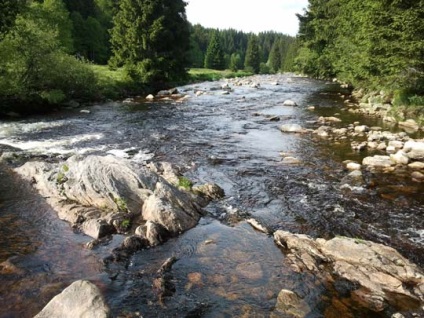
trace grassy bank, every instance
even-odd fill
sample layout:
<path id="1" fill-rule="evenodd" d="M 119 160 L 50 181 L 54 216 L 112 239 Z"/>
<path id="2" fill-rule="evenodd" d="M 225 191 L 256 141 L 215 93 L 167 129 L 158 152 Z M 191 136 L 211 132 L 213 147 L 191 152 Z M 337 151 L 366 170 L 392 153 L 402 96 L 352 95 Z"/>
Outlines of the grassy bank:
<path id="1" fill-rule="evenodd" d="M 129 95 L 140 94 L 145 94 L 152 93 L 148 86 L 134 83 L 125 73 L 124 69 L 120 68 L 113 70 L 109 69 L 109 67 L 105 65 L 98 65 L 90 64 L 90 69 L 94 72 L 97 82 L 99 94 L 102 98 L 115 99 Z M 243 77 L 252 75 L 251 73 L 243 71 L 234 72 L 229 70 L 222 70 L 224 71 L 208 69 L 196 68 L 194 69 L 190 69 L 188 73 L 188 79 L 180 84 L 186 84 L 207 81 L 213 81 L 225 78 Z"/>
<path id="2" fill-rule="evenodd" d="M 245 71 L 240 70 L 235 72 L 230 70 L 216 70 L 201 68 L 193 68 L 189 70 L 189 82 L 191 83 L 207 81 L 212 81 L 219 80 L 224 78 L 228 78 L 243 77 L 253 75 L 252 73 Z"/>

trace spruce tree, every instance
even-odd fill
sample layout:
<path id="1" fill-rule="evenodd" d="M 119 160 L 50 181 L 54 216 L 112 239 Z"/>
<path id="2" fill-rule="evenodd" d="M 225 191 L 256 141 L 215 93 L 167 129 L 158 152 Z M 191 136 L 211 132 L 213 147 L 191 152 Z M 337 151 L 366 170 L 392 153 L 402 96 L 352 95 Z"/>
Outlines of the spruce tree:
<path id="1" fill-rule="evenodd" d="M 260 70 L 260 62 L 261 64 L 259 47 L 258 43 L 257 38 L 255 35 L 251 35 L 249 39 L 249 40 L 246 52 L 245 61 L 245 69 L 252 72 L 256 74 L 258 74 Z"/>
<path id="2" fill-rule="evenodd" d="M 221 44 L 218 32 L 214 32 L 212 35 L 211 39 L 208 46 L 205 57 L 205 63 L 204 61 L 205 68 L 220 70 L 226 69 L 225 68 L 225 64 L 224 55 L 223 51 L 221 47 Z"/>
<path id="3" fill-rule="evenodd" d="M 272 72 L 275 73 L 279 72 L 281 67 L 281 58 L 280 45 L 281 47 L 279 38 L 278 40 L 277 38 L 273 43 L 268 62 Z"/>
<path id="4" fill-rule="evenodd" d="M 188 63 L 188 52 L 190 44 L 189 35 L 189 26 L 186 16 L 185 9 L 186 3 L 182 0 L 121 0 L 118 12 L 113 19 L 113 27 L 111 31 L 112 58 L 110 64 L 116 66 L 125 66 L 127 72 L 133 79 L 153 84 L 158 88 L 167 82 L 179 80 L 186 75 L 186 67 Z"/>

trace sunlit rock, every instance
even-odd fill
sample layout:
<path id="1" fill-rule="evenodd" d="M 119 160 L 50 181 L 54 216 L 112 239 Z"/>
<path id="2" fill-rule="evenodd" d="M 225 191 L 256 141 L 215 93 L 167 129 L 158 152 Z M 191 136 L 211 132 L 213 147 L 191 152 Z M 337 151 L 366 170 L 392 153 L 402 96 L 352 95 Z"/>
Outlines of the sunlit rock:
<path id="1" fill-rule="evenodd" d="M 110 310 L 105 301 L 99 289 L 89 281 L 81 280 L 73 283 L 59 294 L 53 298 L 35 318 L 52 318 L 56 317 L 67 318 L 73 318 L 77 317 L 86 318 L 107 318 L 111 317 Z"/>

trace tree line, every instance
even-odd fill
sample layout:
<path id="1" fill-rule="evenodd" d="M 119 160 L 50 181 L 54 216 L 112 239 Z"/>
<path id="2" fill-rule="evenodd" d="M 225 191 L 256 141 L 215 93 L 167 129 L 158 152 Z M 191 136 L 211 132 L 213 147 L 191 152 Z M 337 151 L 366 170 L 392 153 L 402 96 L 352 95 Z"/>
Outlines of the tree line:
<path id="1" fill-rule="evenodd" d="M 309 5 L 305 13 L 298 16 L 300 22 L 299 35 L 301 46 L 296 62 L 298 69 L 307 74 L 321 78 L 336 77 L 355 86 L 379 89 L 383 88 L 412 95 L 424 95 L 424 0 L 419 0 L 309 0 Z"/>
<path id="2" fill-rule="evenodd" d="M 275 32 L 262 32 L 257 35 L 252 33 L 247 33 L 233 29 L 219 30 L 211 28 L 206 28 L 198 24 L 191 27 L 190 37 L 191 47 L 190 53 L 191 67 L 218 69 L 230 69 L 234 71 L 245 69 L 253 73 L 273 73 L 285 71 L 292 71 L 297 50 L 297 42 L 295 37 Z"/>

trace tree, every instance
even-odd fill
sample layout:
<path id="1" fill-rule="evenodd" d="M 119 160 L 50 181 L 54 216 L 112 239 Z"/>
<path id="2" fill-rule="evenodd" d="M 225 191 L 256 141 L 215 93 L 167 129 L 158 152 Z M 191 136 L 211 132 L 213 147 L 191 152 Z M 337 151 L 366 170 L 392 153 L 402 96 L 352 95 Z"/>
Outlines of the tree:
<path id="1" fill-rule="evenodd" d="M 274 41 L 270 54 L 269 59 L 269 65 L 272 72 L 275 73 L 279 72 L 281 68 L 281 63 L 280 42 L 281 41 L 278 40 Z"/>
<path id="2" fill-rule="evenodd" d="M 229 65 L 230 70 L 235 71 L 237 71 L 241 69 L 242 67 L 242 61 L 241 57 L 239 53 L 234 53 L 231 55 L 230 62 L 230 67 Z"/>
<path id="3" fill-rule="evenodd" d="M 153 83 L 157 86 L 163 86 L 165 82 L 176 81 L 186 76 L 186 67 L 188 63 L 188 51 L 190 46 L 189 33 L 189 26 L 185 12 L 186 3 L 182 0 L 122 0 L 118 11 L 113 20 L 113 27 L 111 31 L 112 58 L 109 63 L 114 66 L 125 66 L 129 76 L 136 80 Z"/>
<path id="4" fill-rule="evenodd" d="M 258 74 L 260 70 L 260 64 L 261 62 L 259 48 L 257 38 L 255 35 L 251 35 L 249 39 L 249 40 L 246 52 L 245 63 L 245 69 L 249 71 L 251 71 L 256 74 Z"/>
<path id="5" fill-rule="evenodd" d="M 7 0 L 0 0 L 0 40 L 8 31 L 14 25 L 16 17 L 25 7 L 26 0 L 13 0 L 15 1 Z"/>
<path id="6" fill-rule="evenodd" d="M 224 54 L 222 49 L 220 40 L 218 32 L 214 32 L 211 38 L 206 52 L 204 66 L 211 69 L 221 70 L 225 69 L 225 65 Z"/>

